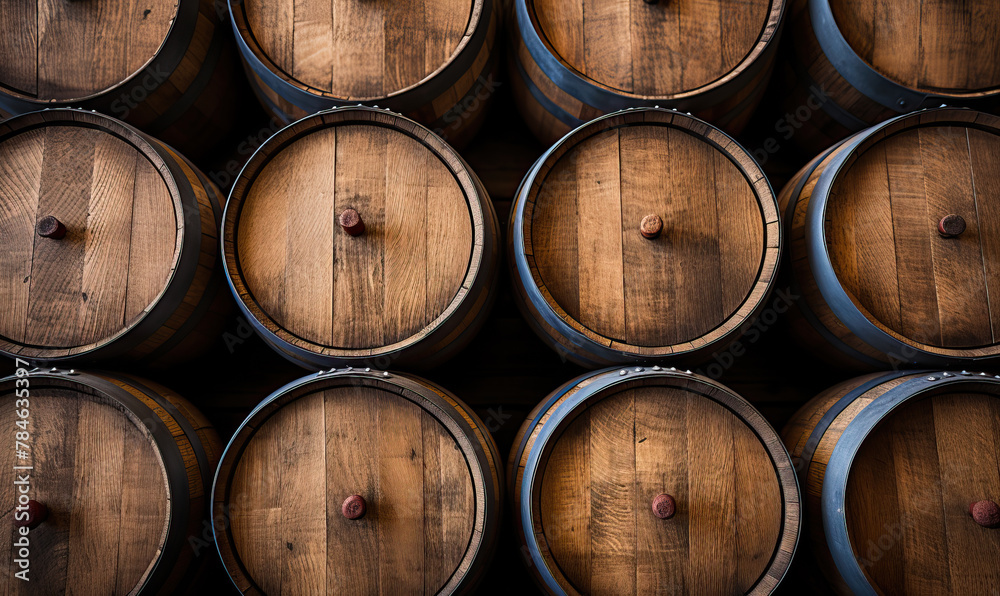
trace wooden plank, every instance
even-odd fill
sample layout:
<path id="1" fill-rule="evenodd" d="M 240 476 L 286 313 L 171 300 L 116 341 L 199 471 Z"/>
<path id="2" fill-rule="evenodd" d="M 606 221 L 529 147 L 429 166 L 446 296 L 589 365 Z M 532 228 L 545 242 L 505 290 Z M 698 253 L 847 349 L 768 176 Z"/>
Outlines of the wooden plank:
<path id="1" fill-rule="evenodd" d="M 977 129 L 967 129 L 972 169 L 973 186 L 975 194 L 982 251 L 990 313 L 990 318 L 994 340 L 1000 335 L 1000 199 L 1000 161 L 998 157 L 997 136 Z"/>
<path id="2" fill-rule="evenodd" d="M 379 494 L 379 473 L 377 459 L 362 455 L 378 453 L 379 435 L 378 428 L 381 391 L 358 386 L 349 392 L 333 389 L 325 391 L 326 434 L 327 438 L 326 457 L 327 527 L 327 593 L 357 592 L 362 593 L 380 593 L 380 549 L 377 526 L 382 514 L 381 502 L 377 498 Z M 364 518 L 350 521 L 341 514 L 342 503 L 348 497 L 355 494 L 363 496 L 367 503 L 367 512 Z"/>
<path id="3" fill-rule="evenodd" d="M 731 161 L 720 152 L 714 154 L 715 166 L 715 192 L 717 199 L 719 246 L 719 263 L 721 268 L 722 312 L 727 316 L 736 311 L 746 299 L 757 280 L 763 257 L 765 225 L 757 198 L 747 180 Z"/>
<path id="4" fill-rule="evenodd" d="M 123 327 L 125 316 L 127 283 L 123 283 L 122 274 L 129 278 L 129 252 L 131 241 L 136 164 L 139 157 L 134 147 L 111 135 L 103 134 L 98 137 L 95 148 L 85 239 L 85 250 L 81 286 L 80 328 L 77 335 L 79 344 L 84 345 L 112 336 Z M 149 265 L 143 263 L 137 274 L 142 275 L 141 271 Z"/>
<path id="5" fill-rule="evenodd" d="M 592 572 L 591 547 L 592 536 L 591 443 L 591 419 L 589 411 L 584 411 L 569 426 L 554 445 L 544 468 L 538 471 L 543 476 L 535 482 L 541 482 L 540 497 L 541 520 L 546 544 L 568 580 L 582 593 L 590 593 Z"/>
<path id="6" fill-rule="evenodd" d="M 426 162 L 426 196 L 424 200 L 426 215 L 426 276 L 425 283 L 427 295 L 423 319 L 427 324 L 443 312 L 459 292 L 468 270 L 473 248 L 473 231 L 469 209 L 469 200 L 457 184 L 453 175 L 441 160 L 425 152 Z"/>
<path id="7" fill-rule="evenodd" d="M 25 338 L 29 304 L 30 280 L 35 233 L 43 160 L 44 131 L 36 130 L 16 136 L 0 144 L 0 194 L 4 199 L 3 217 L 0 217 L 0 270 L 6 272 L 0 279 L 0 335 L 20 342 Z"/>
<path id="8" fill-rule="evenodd" d="M 745 593 L 749 591 L 768 568 L 775 550 L 780 540 L 779 531 L 782 527 L 783 510 L 781 489 L 773 467 L 768 465 L 771 459 L 760 440 L 751 428 L 736 420 L 732 425 L 734 445 L 734 482 L 736 490 L 735 506 L 736 518 L 736 585 L 740 592 Z"/>
<path id="9" fill-rule="evenodd" d="M 690 579 L 688 546 L 689 492 L 687 396 L 682 392 L 670 391 L 660 388 L 638 388 L 631 391 L 634 395 L 636 420 L 635 436 L 637 565 L 636 570 L 636 594 L 687 594 Z M 652 500 L 662 492 L 674 497 L 677 508 L 674 518 L 662 520 L 654 515 L 651 508 Z"/>
<path id="10" fill-rule="evenodd" d="M 388 41 L 382 16 L 382 4 L 365 2 L 339 1 L 333 3 L 332 85 L 330 91 L 336 91 L 337 96 L 349 99 L 382 96 L 389 86 L 385 80 L 385 49 Z"/>
<path id="11" fill-rule="evenodd" d="M 562 309 L 577 321 L 581 319 L 581 272 L 586 266 L 580 267 L 579 236 L 580 222 L 578 184 L 578 160 L 575 153 L 570 153 L 558 162 L 546 178 L 531 212 L 531 231 L 530 246 L 526 248 L 532 252 L 538 272 L 547 289 Z"/>
<path id="12" fill-rule="evenodd" d="M 0 4 L 0 21 L 5 24 L 4 34 L 0 36 L 0 54 L 6 58 L 0 63 L 0 82 L 29 96 L 34 96 L 37 90 L 38 50 L 38 2 L 5 2 Z"/>
<path id="13" fill-rule="evenodd" d="M 589 77 L 621 91 L 631 92 L 633 88 L 632 57 L 631 43 L 623 42 L 631 37 L 630 0 L 583 0 L 583 18 L 585 67 L 582 72 Z"/>
<path id="14" fill-rule="evenodd" d="M 636 594 L 635 438 L 635 408 L 632 393 L 626 393 L 614 398 L 605 399 L 590 407 L 590 470 L 591 516 L 590 524 L 591 548 L 590 589 L 592 594 Z"/>
<path id="15" fill-rule="evenodd" d="M 270 12 L 282 20 L 264 21 L 254 28 L 254 32 L 261 31 L 275 47 L 291 53 L 291 68 L 285 67 L 294 78 L 320 90 L 328 91 L 332 89 L 335 42 L 332 32 L 334 27 L 334 2 L 289 0 L 278 2 L 248 2 L 244 4 L 259 6 L 258 10 Z M 284 58 L 288 55 L 279 50 L 279 56 Z"/>
<path id="16" fill-rule="evenodd" d="M 169 271 L 173 261 L 177 235 L 176 231 L 177 217 L 170 193 L 157 169 L 147 159 L 139 157 L 136 164 L 134 193 L 133 197 L 125 314 L 124 319 L 126 325 L 134 321 L 165 288 Z"/>
<path id="17" fill-rule="evenodd" d="M 282 408 L 281 433 L 286 446 L 280 453 L 282 467 L 279 503 L 281 523 L 269 529 L 285 544 L 281 551 L 281 589 L 283 594 L 317 594 L 325 592 L 327 584 L 327 518 L 330 513 L 337 515 L 337 511 L 328 511 L 326 483 L 319 480 L 324 478 L 327 470 L 324 395 L 316 392 L 289 403 Z"/>
<path id="18" fill-rule="evenodd" d="M 601 334 L 620 339 L 625 331 L 624 285 L 622 258 L 620 161 L 618 131 L 610 130 L 593 137 L 576 147 L 578 194 L 578 221 L 577 240 L 580 311 L 580 323 Z"/>
<path id="19" fill-rule="evenodd" d="M 682 89 L 693 89 L 713 81 L 722 71 L 721 8 L 719 0 L 693 0 L 677 3 L 679 14 L 679 33 L 685 58 L 683 69 Z M 687 59 L 688 55 L 696 59 Z"/>
<path id="20" fill-rule="evenodd" d="M 383 245 L 385 216 L 387 150 L 389 133 L 386 129 L 367 126 L 350 125 L 338 127 L 336 193 L 336 213 L 340 215 L 347 207 L 357 210 L 365 222 L 366 232 L 355 238 L 338 229 L 334 237 L 334 261 L 333 344 L 340 347 L 359 348 L 383 345 L 385 330 L 381 313 L 384 303 L 384 290 Z"/>
<path id="21" fill-rule="evenodd" d="M 736 591 L 737 581 L 736 555 L 737 551 L 736 529 L 734 449 L 733 430 L 734 418 L 726 409 L 698 395 L 689 395 L 687 405 L 688 433 L 687 464 L 689 469 L 701 472 L 689 477 L 689 536 L 690 578 L 688 589 L 693 593 L 731 593 Z M 703 472 L 712 469 L 710 475 Z"/>

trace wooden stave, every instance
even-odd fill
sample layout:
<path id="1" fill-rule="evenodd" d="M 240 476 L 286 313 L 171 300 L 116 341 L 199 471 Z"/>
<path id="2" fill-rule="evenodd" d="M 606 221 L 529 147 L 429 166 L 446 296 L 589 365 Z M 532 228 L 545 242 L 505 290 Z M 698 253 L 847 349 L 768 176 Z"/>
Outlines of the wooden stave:
<path id="1" fill-rule="evenodd" d="M 804 405 L 787 423 L 781 434 L 795 465 L 802 489 L 803 507 L 806 512 L 803 531 L 808 537 L 815 559 L 837 594 L 879 594 L 877 587 L 871 585 L 857 560 L 847 533 L 843 504 L 851 461 L 863 442 L 879 422 L 887 418 L 896 409 L 924 396 L 933 395 L 944 388 L 959 389 L 970 387 L 995 392 L 1000 391 L 1000 375 L 964 371 L 957 373 L 930 369 L 873 373 L 847 380 L 820 393 Z M 862 399 L 873 400 L 870 404 L 852 410 L 851 405 Z M 821 443 L 831 444 L 829 454 L 819 448 Z M 825 482 L 829 472 L 832 482 Z"/>
<path id="2" fill-rule="evenodd" d="M 481 263 L 474 281 L 458 309 L 426 336 L 406 339 L 407 345 L 375 353 L 374 349 L 337 349 L 351 354 L 323 354 L 291 344 L 276 334 L 274 329 L 260 321 L 255 313 L 259 306 L 249 307 L 246 302 L 250 297 L 235 259 L 235 230 L 239 214 L 230 215 L 230 209 L 238 209 L 233 199 L 242 188 L 239 182 L 233 186 L 222 217 L 222 263 L 227 284 L 242 314 L 263 341 L 285 359 L 308 370 L 319 371 L 346 365 L 385 369 L 390 366 L 405 367 L 421 370 L 438 366 L 455 355 L 468 344 L 483 326 L 496 299 L 501 255 L 501 231 L 495 210 L 484 185 L 465 160 L 456 152 L 454 156 L 469 176 L 480 198 L 484 222 L 483 230 L 484 238 Z M 322 119 L 326 124 L 353 112 L 362 114 L 364 123 L 374 124 L 376 118 L 407 119 L 403 115 L 380 108 L 358 105 L 326 110 L 306 117 L 276 133 L 272 139 L 281 140 L 281 134 L 296 136 L 295 128 L 308 126 L 305 120 Z M 263 157 L 266 144 L 260 147 L 238 176 L 238 180 L 247 180 L 246 173 L 259 153 Z M 420 134 L 433 135 L 431 131 L 410 120 L 424 131 Z"/>
<path id="3" fill-rule="evenodd" d="M 222 195 L 218 188 L 186 158 L 167 145 L 109 116 L 72 108 L 56 108 L 23 114 L 0 123 L 0 139 L 26 129 L 62 122 L 79 122 L 81 126 L 107 129 L 141 148 L 145 146 L 163 161 L 180 192 L 185 217 L 192 220 L 185 228 L 184 249 L 176 272 L 168 282 L 168 288 L 146 315 L 121 334 L 80 350 L 43 350 L 0 340 L 0 353 L 27 359 L 36 364 L 85 363 L 121 359 L 144 367 L 161 368 L 193 358 L 208 349 L 222 331 L 232 311 L 231 303 L 222 291 L 217 248 L 218 225 L 222 210 Z"/>
<path id="4" fill-rule="evenodd" d="M 551 54 L 534 30 L 527 14 L 526 0 L 515 0 L 506 16 L 508 33 L 507 77 L 511 81 L 515 103 L 521 116 L 538 139 L 549 146 L 574 129 L 599 116 L 630 107 L 663 107 L 691 113 L 720 127 L 732 134 L 740 133 L 747 124 L 763 97 L 774 69 L 786 11 L 785 0 L 776 0 L 762 34 L 751 54 L 730 73 L 707 85 L 661 98 L 637 97 L 614 93 L 582 79 Z M 545 61 L 560 65 L 547 72 L 534 56 L 544 56 Z M 584 97 L 599 95 L 606 104 L 596 98 L 587 101 Z"/>
<path id="5" fill-rule="evenodd" d="M 404 115 L 432 129 L 455 147 L 464 148 L 481 128 L 493 99 L 492 80 L 498 73 L 500 16 L 496 0 L 483 0 L 483 11 L 472 40 L 456 57 L 434 76 L 408 88 L 377 99 L 354 100 L 339 98 L 327 93 L 313 93 L 275 73 L 254 51 L 246 41 L 246 36 L 251 34 L 240 10 L 233 8 L 243 0 L 229 0 L 229 13 L 243 67 L 257 100 L 274 121 L 286 126 L 319 112 L 340 107 L 369 105 L 384 108 Z M 454 112 L 464 104 L 474 102 L 477 107 L 462 110 L 456 119 Z M 478 98 L 484 86 L 488 88 L 487 98 Z M 458 97 L 457 103 L 447 99 L 449 95 Z"/>
<path id="6" fill-rule="evenodd" d="M 71 390 L 82 386 L 118 402 L 144 424 L 151 434 L 167 468 L 166 475 L 171 484 L 170 526 L 165 544 L 153 569 L 134 593 L 138 595 L 161 595 L 189 593 L 197 584 L 207 567 L 210 557 L 200 550 L 191 539 L 202 536 L 210 523 L 209 500 L 211 481 L 221 453 L 222 444 L 213 426 L 189 401 L 159 384 L 131 375 L 101 371 L 85 372 L 73 370 L 35 368 L 24 377 L 13 375 L 0 380 L 0 388 L 13 388 L 17 379 L 26 378 L 35 386 L 40 382 L 47 385 Z"/>
<path id="7" fill-rule="evenodd" d="M 515 436 L 505 469 L 508 498 L 514 511 L 514 519 L 522 555 L 536 585 L 546 594 L 577 594 L 576 590 L 567 589 L 565 579 L 557 564 L 538 552 L 540 545 L 534 538 L 539 532 L 530 522 L 536 516 L 526 502 L 536 490 L 530 490 L 537 476 L 524 477 L 534 460 L 544 455 L 545 443 L 557 435 L 560 429 L 546 430 L 556 424 L 565 425 L 567 417 L 577 410 L 588 408 L 586 401 L 618 385 L 629 383 L 655 384 L 658 378 L 686 384 L 677 387 L 699 385 L 716 394 L 734 398 L 723 405 L 739 417 L 759 435 L 773 459 L 777 456 L 781 461 L 775 463 L 784 502 L 783 529 L 768 568 L 759 579 L 751 594 L 767 594 L 776 590 L 787 573 L 803 531 L 803 521 L 801 513 L 802 496 L 792 460 L 786 449 L 782 448 L 779 436 L 750 404 L 721 384 L 691 372 L 655 367 L 611 368 L 585 373 L 563 384 L 538 403 L 527 416 Z M 769 436 L 770 446 L 765 442 L 761 432 Z M 755 418 L 752 424 L 743 414 Z M 534 474 L 541 466 L 535 462 Z"/>
<path id="8" fill-rule="evenodd" d="M 794 287 L 802 297 L 793 310 L 793 333 L 800 342 L 849 370 L 872 371 L 887 367 L 946 367 L 967 366 L 982 362 L 993 362 L 1000 358 L 1000 345 L 981 349 L 981 354 L 967 354 L 977 349 L 937 348 L 912 341 L 908 344 L 900 334 L 889 333 L 867 320 L 867 312 L 853 305 L 841 287 L 824 249 L 820 251 L 824 237 L 814 232 L 817 217 L 824 212 L 828 194 L 824 191 L 813 194 L 820 183 L 827 192 L 835 179 L 856 153 L 891 133 L 909 126 L 954 125 L 996 130 L 1000 127 L 1000 119 L 992 115 L 963 108 L 940 107 L 922 110 L 898 116 L 857 133 L 830 148 L 801 169 L 780 192 L 779 203 L 790 246 L 788 251 Z M 836 291 L 837 295 L 832 307 L 827 297 Z"/>
<path id="9" fill-rule="evenodd" d="M 590 369 L 634 363 L 642 363 L 680 361 L 697 362 L 736 340 L 751 326 L 764 308 L 777 280 L 777 263 L 773 268 L 765 290 L 754 307 L 746 314 L 744 320 L 716 339 L 706 342 L 699 337 L 686 343 L 701 341 L 702 345 L 683 351 L 656 355 L 623 350 L 599 344 L 567 324 L 540 295 L 525 258 L 523 231 L 526 195 L 547 159 L 574 135 L 583 131 L 582 127 L 555 144 L 539 157 L 522 180 L 515 193 L 507 228 L 507 259 L 517 307 L 528 324 L 541 340 L 564 359 Z M 749 156 L 734 139 L 721 130 L 688 114 L 661 108 L 630 108 L 598 117 L 584 126 L 590 126 L 600 121 L 613 118 L 624 118 L 627 124 L 642 123 L 645 113 L 668 114 L 688 120 L 697 127 L 706 129 L 701 134 L 720 146 L 731 147 Z M 768 249 L 766 237 L 773 226 L 778 230 L 776 263 L 780 262 L 785 242 L 781 233 L 782 229 L 776 212 L 774 221 L 766 221 L 765 240 L 765 261 Z M 757 172 L 745 172 L 754 188 L 763 180 L 768 185 L 766 177 L 758 168 Z M 738 316 L 738 311 L 730 315 L 727 321 Z M 771 191 L 776 202 L 778 196 Z"/>
<path id="10" fill-rule="evenodd" d="M 477 550 L 465 575 L 449 582 L 452 586 L 440 593 L 473 594 L 484 576 L 496 550 L 503 512 L 504 481 L 503 460 L 487 426 L 469 406 L 440 385 L 412 374 L 346 367 L 311 374 L 286 384 L 261 401 L 240 425 L 221 453 L 212 484 L 210 505 L 215 545 L 231 582 L 243 594 L 264 594 L 247 576 L 246 570 L 239 561 L 231 542 L 222 539 L 222 533 L 230 528 L 226 500 L 242 449 L 262 422 L 259 416 L 270 416 L 287 402 L 315 391 L 318 385 L 332 387 L 349 385 L 372 387 L 387 384 L 402 388 L 416 395 L 437 409 L 433 414 L 441 421 L 441 414 L 461 428 L 476 452 L 479 469 L 483 471 L 485 503 L 477 503 L 477 510 L 483 508 L 485 522 Z"/>
<path id="11" fill-rule="evenodd" d="M 803 106 L 812 107 L 810 98 L 814 88 L 821 89 L 826 98 L 818 109 L 811 110 L 810 117 L 801 122 L 793 138 L 794 143 L 815 153 L 856 133 L 887 119 L 916 110 L 944 105 L 969 107 L 980 110 L 990 110 L 1000 104 L 1000 89 L 949 94 L 920 92 L 896 83 L 872 69 L 845 43 L 832 15 L 829 0 L 798 0 L 792 4 L 789 17 L 793 51 L 781 64 L 783 87 L 786 91 L 785 109 L 792 112 Z M 823 44 L 838 51 L 829 55 L 823 48 Z M 848 74 L 840 72 L 834 62 L 841 63 Z"/>
<path id="12" fill-rule="evenodd" d="M 237 59 L 234 46 L 216 8 L 215 0 L 179 0 L 180 4 L 176 20 L 159 51 L 145 67 L 111 88 L 89 96 L 74 99 L 53 101 L 27 97 L 0 89 L 0 116 L 5 118 L 50 108 L 78 108 L 100 112 L 122 119 L 144 132 L 181 149 L 185 154 L 198 158 L 206 157 L 210 148 L 236 125 L 237 115 L 231 107 L 237 103 Z M 189 61 L 198 65 L 197 75 L 191 77 L 181 71 L 181 63 Z M 196 34 L 199 30 L 209 34 L 207 47 L 202 57 Z M 182 90 L 175 83 L 188 78 L 192 79 Z M 169 106 L 161 113 L 153 106 Z M 165 71 L 170 74 L 164 81 L 159 73 Z M 154 81 L 152 90 L 148 88 L 149 81 Z"/>

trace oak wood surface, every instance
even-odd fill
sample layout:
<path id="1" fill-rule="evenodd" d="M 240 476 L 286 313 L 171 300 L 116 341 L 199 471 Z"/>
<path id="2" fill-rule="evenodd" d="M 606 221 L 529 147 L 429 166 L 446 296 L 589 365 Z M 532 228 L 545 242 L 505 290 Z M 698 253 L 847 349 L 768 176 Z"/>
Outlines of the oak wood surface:
<path id="1" fill-rule="evenodd" d="M 534 0 L 526 4 L 534 25 L 559 59 L 572 69 L 598 85 L 636 96 L 663 97 L 695 89 L 710 84 L 730 72 L 750 53 L 767 24 L 772 0 L 720 0 L 704 2 L 664 2 L 648 4 L 640 0 Z"/>
<path id="2" fill-rule="evenodd" d="M 0 240 L 5 272 L 0 334 L 15 343 L 56 348 L 76 348 L 106 341 L 132 326 L 164 291 L 178 259 L 178 225 L 174 193 L 150 157 L 131 144 L 105 130 L 58 124 L 18 134 L 1 142 L 0 187 L 5 208 L 4 233 Z M 37 236 L 34 225 L 46 216 L 56 216 L 68 229 L 66 237 L 59 240 Z"/>
<path id="3" fill-rule="evenodd" d="M 386 97 L 418 84 L 450 63 L 474 29 L 482 11 L 482 2 L 470 0 L 424 0 L 418 3 L 367 2 L 356 0 L 250 0 L 242 4 L 250 35 L 248 41 L 285 76 L 313 92 L 349 100 L 359 100 Z"/>
<path id="4" fill-rule="evenodd" d="M 106 2 L 64 2 L 60 0 L 38 0 L 30 2 L 4 0 L 0 5 L 0 22 L 4 31 L 0 35 L 0 54 L 5 57 L 0 63 L 0 84 L 27 96 L 55 100 L 77 99 L 97 94 L 117 85 L 143 68 L 156 54 L 162 45 L 177 15 L 178 2 L 168 2 L 112 0 Z"/>
<path id="5" fill-rule="evenodd" d="M 995 34 L 998 20 L 994 4 L 988 0 L 975 0 L 959 3 L 942 0 L 832 0 L 830 4 L 837 26 L 854 51 L 876 70 L 892 80 L 910 88 L 931 91 L 957 92 L 996 88 L 1000 83 L 1000 41 Z"/>

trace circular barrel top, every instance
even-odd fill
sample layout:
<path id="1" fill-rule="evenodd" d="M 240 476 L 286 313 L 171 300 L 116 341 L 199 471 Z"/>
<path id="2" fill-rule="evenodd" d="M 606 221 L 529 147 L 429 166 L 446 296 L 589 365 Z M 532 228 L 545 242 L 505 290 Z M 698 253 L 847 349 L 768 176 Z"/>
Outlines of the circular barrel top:
<path id="1" fill-rule="evenodd" d="M 183 226 L 178 189 L 161 157 L 135 131 L 107 117 L 83 111 L 55 110 L 13 118 L 0 127 L 0 191 L 6 208 L 0 213 L 0 301 L 0 349 L 8 353 L 40 358 L 79 355 L 107 344 L 140 322 L 165 291 L 179 258 Z"/>
<path id="2" fill-rule="evenodd" d="M 5 4 L 0 11 L 0 55 L 5 57 L 0 63 L 0 89 L 25 98 L 65 101 L 90 97 L 114 88 L 145 67 L 159 52 L 178 15 L 179 0 L 168 2 L 145 0 L 134 2 L 126 0 L 70 1 L 26 0 Z"/>
<path id="3" fill-rule="evenodd" d="M 912 0 L 885 2 L 846 0 L 826 0 L 829 4 L 837 26 L 847 42 L 856 54 L 883 76 L 903 86 L 925 92 L 949 95 L 965 95 L 996 91 L 1000 83 L 1000 39 L 996 34 L 1000 21 L 994 0 L 970 0 L 957 4 L 949 0 Z"/>
<path id="4" fill-rule="evenodd" d="M 546 154 L 527 180 L 517 207 L 522 211 L 523 250 L 527 268 L 548 307 L 576 332 L 599 344 L 634 354 L 660 356 L 692 350 L 728 335 L 742 324 L 762 300 L 777 268 L 779 249 L 776 198 L 752 158 L 721 132 L 692 117 L 664 110 L 634 110 L 599 119 L 562 140 Z M 650 225 L 657 234 L 649 238 Z"/>
<path id="5" fill-rule="evenodd" d="M 215 509 L 228 513 L 229 527 L 217 537 L 223 559 L 237 587 L 244 593 L 297 594 L 377 592 L 379 585 L 409 593 L 449 593 L 462 583 L 481 545 L 487 517 L 499 514 L 484 502 L 495 489 L 487 488 L 492 471 L 484 469 L 478 455 L 485 446 L 448 402 L 447 394 L 399 375 L 342 371 L 336 374 L 323 373 L 300 380 L 263 403 L 237 433 L 223 457 L 213 496 Z M 288 567 L 304 572 L 287 574 Z"/>
<path id="6" fill-rule="evenodd" d="M 996 354 L 998 341 L 993 329 L 1000 329 L 1000 306 L 995 299 L 1000 290 L 1000 118 L 965 110 L 937 110 L 900 119 L 876 132 L 855 149 L 835 174 L 825 208 L 825 243 L 838 282 L 866 317 L 883 331 L 926 351 L 974 356 Z"/>
<path id="7" fill-rule="evenodd" d="M 1000 448 L 1000 396 L 996 385 L 978 386 L 973 378 L 970 386 L 954 385 L 928 396 L 919 396 L 898 406 L 865 437 L 853 461 L 847 481 L 845 517 L 852 548 L 870 584 L 881 594 L 988 593 L 1000 582 L 1000 529 L 983 527 L 970 514 L 970 504 L 986 500 L 1000 503 L 1000 477 L 996 456 Z M 920 569 L 920 574 L 904 571 Z"/>
<path id="8" fill-rule="evenodd" d="M 28 496 L 45 507 L 47 515 L 30 533 L 30 582 L 33 593 L 60 594 L 81 586 L 104 593 L 131 593 L 146 582 L 160 557 L 171 516 L 170 494 L 163 460 L 144 421 L 106 393 L 72 380 L 30 377 L 29 399 L 19 399 L 14 376 L 0 382 L 0 423 L 10 430 L 12 442 L 20 421 L 28 420 L 23 460 L 12 444 L 3 454 L 2 481 L 9 488 L 0 494 L 0 507 L 4 513 L 0 526 L 8 538 L 0 547 L 0 553 L 8 561 L 19 558 L 16 545 L 18 531 L 13 527 L 18 495 L 15 482 L 21 474 L 30 476 Z M 13 592 L 22 581 L 13 577 L 13 567 L 3 580 Z M 17 470 L 14 466 L 32 466 L 31 470 Z"/>
<path id="9" fill-rule="evenodd" d="M 484 0 L 421 0 L 417 2 L 368 2 L 364 0 L 247 0 L 231 5 L 235 22 L 244 42 L 256 58 L 285 81 L 310 93 L 334 99 L 356 101 L 373 100 L 394 96 L 431 78 L 450 64 L 467 45 L 484 15 Z"/>
<path id="10" fill-rule="evenodd" d="M 750 405 L 723 387 L 688 374 L 638 368 L 595 373 L 566 392 L 553 394 L 541 430 L 532 429 L 518 467 L 524 467 L 520 488 L 521 519 L 532 521 L 523 531 L 550 575 L 543 580 L 557 583 L 567 593 L 658 593 L 669 587 L 688 593 L 769 593 L 784 576 L 798 536 L 798 491 L 790 461 L 775 432 Z"/>
<path id="11" fill-rule="evenodd" d="M 785 0 L 715 0 L 694 2 L 686 0 L 629 0 L 610 3 L 591 0 L 517 0 L 526 4 L 527 14 L 540 42 L 567 68 L 591 84 L 622 94 L 639 98 L 670 98 L 721 82 L 746 69 L 774 36 Z"/>
<path id="12" fill-rule="evenodd" d="M 407 119 L 381 110 L 343 108 L 304 119 L 272 137 L 248 164 L 233 189 L 225 214 L 224 233 L 227 268 L 239 299 L 257 321 L 285 341 L 310 352 L 333 356 L 383 354 L 410 345 L 441 325 L 459 308 L 478 272 L 483 250 L 483 203 L 485 194 L 456 153 L 430 132 Z"/>

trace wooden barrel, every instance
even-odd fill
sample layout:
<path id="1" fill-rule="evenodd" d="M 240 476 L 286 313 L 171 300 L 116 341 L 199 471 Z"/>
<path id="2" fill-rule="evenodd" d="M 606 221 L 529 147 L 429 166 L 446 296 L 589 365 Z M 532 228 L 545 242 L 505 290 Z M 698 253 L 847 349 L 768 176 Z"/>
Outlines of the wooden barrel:
<path id="1" fill-rule="evenodd" d="M 437 136 L 406 117 L 380 109 L 357 107 L 329 110 L 304 119 L 272 136 L 252 157 L 233 186 L 224 216 L 223 249 L 229 282 L 243 312 L 264 340 L 288 359 L 313 370 L 345 364 L 384 368 L 393 366 L 428 367 L 443 361 L 465 345 L 481 326 L 493 300 L 500 254 L 498 224 L 486 189 L 458 154 Z"/>
<path id="2" fill-rule="evenodd" d="M 721 594 L 770 594 L 784 577 L 794 553 L 799 533 L 799 493 L 793 466 L 775 431 L 749 403 L 722 385 L 696 374 L 653 366 L 603 370 L 580 376 L 554 391 L 531 412 L 518 433 L 507 466 L 508 485 L 525 561 L 540 586 L 549 594 L 643 594 L 658 593 Z"/>
<path id="3" fill-rule="evenodd" d="M 190 403 L 155 383 L 115 373 L 83 373 L 72 370 L 19 370 L 17 375 L 0 380 L 3 424 L 10 434 L 10 447 L 4 450 L 0 499 L 4 537 L 0 550 L 7 571 L 0 580 L 4 593 L 59 594 L 180 594 L 196 584 L 205 563 L 213 558 L 208 496 L 221 445 L 213 427 Z"/>
<path id="4" fill-rule="evenodd" d="M 425 0 L 403 3 L 372 3 L 353 0 L 230 0 L 229 5 L 237 40 L 246 70 L 259 101 L 276 119 L 287 124 L 316 112 L 344 105 L 376 105 L 401 113 L 428 126 L 454 146 L 464 146 L 482 124 L 488 104 L 499 83 L 495 80 L 498 19 L 497 0 Z"/>
<path id="5" fill-rule="evenodd" d="M 1000 320 L 1000 311 L 990 297 L 1000 291 L 1000 118 L 966 109 L 933 109 L 899 117 L 855 135 L 821 155 L 797 174 L 782 191 L 780 199 L 789 235 L 791 263 L 800 315 L 794 327 L 805 343 L 849 366 L 967 366 L 969 362 L 999 356 L 1000 346 L 992 330 Z"/>
<path id="6" fill-rule="evenodd" d="M 218 270 L 218 223 L 221 211 L 219 190 L 187 160 L 165 145 L 112 118 L 83 110 L 57 109 L 26 114 L 0 123 L 0 193 L 5 207 L 0 214 L 0 352 L 38 362 L 58 362 L 124 359 L 162 367 L 193 355 L 216 339 L 231 307 Z"/>
<path id="7" fill-rule="evenodd" d="M 231 579 L 242 594 L 426 593 L 430 594 L 472 593 L 494 551 L 501 510 L 501 460 L 487 428 L 470 408 L 442 388 L 415 376 L 349 368 L 310 375 L 284 386 L 261 403 L 240 427 L 224 452 L 215 481 L 212 502 L 218 548 Z"/>
<path id="8" fill-rule="evenodd" d="M 789 22 L 792 50 L 782 68 L 786 92 L 785 110 L 788 120 L 780 133 L 816 153 L 858 131 L 898 115 L 943 104 L 987 108 L 1000 104 L 1000 40 L 995 33 L 1000 23 L 994 0 L 899 2 L 884 3 L 873 0 L 797 0 L 790 8 Z"/>
<path id="9" fill-rule="evenodd" d="M 102 0 L 78 2 L 9 2 L 0 6 L 0 95 L 0 114 L 19 114 L 53 107 L 81 107 L 115 116 L 177 148 L 192 157 L 201 158 L 235 122 L 237 55 L 227 28 L 222 24 L 215 0 L 177 0 L 170 2 Z"/>
<path id="10" fill-rule="evenodd" d="M 1000 473 L 995 459 L 1000 448 L 1000 376 L 967 372 L 910 371 L 873 374 L 846 381 L 818 395 L 797 413 L 782 434 L 795 462 L 803 487 L 807 531 L 822 568 L 839 593 L 866 595 L 994 594 L 1000 582 Z"/>
<path id="11" fill-rule="evenodd" d="M 590 367 L 636 361 L 695 360 L 727 346 L 743 332 L 766 303 L 778 265 L 781 246 L 776 197 L 754 159 L 725 133 L 693 117 L 663 109 L 637 108 L 598 118 L 554 145 L 533 166 L 516 194 L 508 236 L 512 277 L 523 313 L 545 342 L 574 361 Z"/>
<path id="12" fill-rule="evenodd" d="M 545 144 L 551 144 L 571 130 L 600 115 L 630 107 L 663 106 L 693 113 L 735 134 L 743 128 L 762 97 L 773 68 L 786 0 L 714 0 L 693 2 L 684 0 L 633 0 L 602 5 L 591 0 L 513 0 L 508 61 L 509 76 L 518 108 L 534 134 Z"/>

